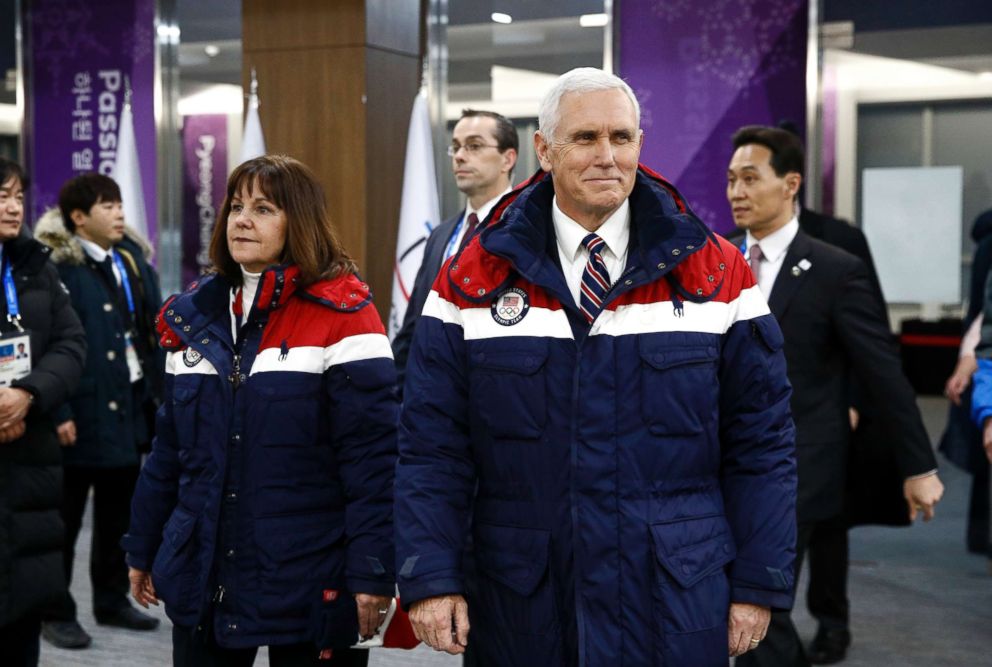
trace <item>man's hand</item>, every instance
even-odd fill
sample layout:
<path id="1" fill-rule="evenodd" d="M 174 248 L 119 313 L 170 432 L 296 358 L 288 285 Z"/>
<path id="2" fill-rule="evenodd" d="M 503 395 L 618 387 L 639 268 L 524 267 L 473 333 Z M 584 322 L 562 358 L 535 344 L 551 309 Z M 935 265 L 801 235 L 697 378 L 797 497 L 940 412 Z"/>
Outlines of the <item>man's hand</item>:
<path id="1" fill-rule="evenodd" d="M 158 605 L 159 603 L 154 587 L 150 573 L 129 567 L 128 576 L 130 583 L 131 593 L 135 600 L 143 607 L 147 609 L 149 604 Z"/>
<path id="2" fill-rule="evenodd" d="M 983 429 L 983 445 L 988 459 L 992 464 L 992 418 L 986 418 Z"/>
<path id="3" fill-rule="evenodd" d="M 409 616 L 416 638 L 438 651 L 444 651 L 450 654 L 460 654 L 465 652 L 470 628 L 467 609 L 467 603 L 461 595 L 448 595 L 428 598 L 412 603 Z"/>
<path id="4" fill-rule="evenodd" d="M 0 429 L 0 444 L 8 443 L 18 439 L 23 436 L 26 430 L 26 424 L 24 419 L 5 428 Z"/>
<path id="5" fill-rule="evenodd" d="M 76 442 L 77 436 L 76 426 L 73 420 L 68 420 L 56 426 L 56 432 L 59 443 L 62 447 L 67 447 L 74 446 Z"/>
<path id="6" fill-rule="evenodd" d="M 850 428 L 852 432 L 856 431 L 860 422 L 860 415 L 857 409 L 853 407 L 849 407 L 848 411 L 849 417 Z"/>
<path id="7" fill-rule="evenodd" d="M 26 389 L 5 387 L 0 389 L 0 429 L 4 429 L 17 422 L 21 421 L 25 418 L 30 407 L 32 395 Z"/>
<path id="8" fill-rule="evenodd" d="M 757 647 L 758 643 L 765 637 L 771 617 L 771 613 L 769 608 L 746 603 L 731 603 L 729 612 L 728 633 L 729 653 L 730 657 L 737 657 Z"/>
<path id="9" fill-rule="evenodd" d="M 359 625 L 359 632 L 363 640 L 371 638 L 382 624 L 391 605 L 392 597 L 374 595 L 359 593 L 354 596 L 356 601 Z"/>
<path id="10" fill-rule="evenodd" d="M 904 495 L 909 507 L 909 517 L 911 522 L 915 520 L 918 512 L 922 510 L 925 522 L 933 519 L 935 506 L 942 496 L 944 487 L 936 473 L 927 476 L 904 480 Z"/>
<path id="11" fill-rule="evenodd" d="M 956 405 L 960 406 L 961 402 L 961 396 L 968 387 L 971 381 L 972 376 L 977 369 L 977 361 L 975 355 L 966 355 L 959 358 L 958 362 L 952 374 L 948 379 L 945 385 L 944 394 Z"/>

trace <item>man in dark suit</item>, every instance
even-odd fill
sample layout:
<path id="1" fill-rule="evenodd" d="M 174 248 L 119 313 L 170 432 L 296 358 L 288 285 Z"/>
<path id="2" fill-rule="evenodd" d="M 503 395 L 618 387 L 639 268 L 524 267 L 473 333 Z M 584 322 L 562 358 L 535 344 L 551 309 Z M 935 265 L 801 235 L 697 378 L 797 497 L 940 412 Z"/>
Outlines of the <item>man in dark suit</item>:
<path id="1" fill-rule="evenodd" d="M 417 274 L 401 327 L 392 344 L 400 388 L 402 389 L 406 363 L 416 324 L 435 278 L 446 260 L 466 244 L 487 217 L 500 198 L 510 190 L 510 179 L 518 157 L 519 139 L 513 124 L 506 117 L 491 111 L 465 109 L 454 129 L 448 150 L 457 187 L 467 198 L 466 207 L 455 216 L 447 220 L 431 233 L 426 243 L 422 262 Z"/>
<path id="2" fill-rule="evenodd" d="M 910 519 L 920 510 L 928 520 L 944 489 L 936 473 L 936 463 L 912 390 L 901 369 L 884 310 L 865 263 L 849 253 L 812 238 L 801 230 L 795 211 L 795 199 L 802 181 L 803 151 L 797 137 L 781 129 L 747 126 L 734 135 L 735 152 L 728 169 L 728 195 L 737 227 L 746 231 L 743 248 L 760 287 L 783 331 L 789 378 L 793 386 L 792 409 L 796 425 L 799 480 L 797 507 L 797 573 L 803 554 L 817 528 L 836 519 L 843 511 L 848 445 L 851 434 L 849 377 L 853 371 L 892 435 Z M 809 664 L 788 613 L 774 613 L 768 634 L 757 649 L 737 660 L 740 667 L 757 665 L 790 667 Z"/>

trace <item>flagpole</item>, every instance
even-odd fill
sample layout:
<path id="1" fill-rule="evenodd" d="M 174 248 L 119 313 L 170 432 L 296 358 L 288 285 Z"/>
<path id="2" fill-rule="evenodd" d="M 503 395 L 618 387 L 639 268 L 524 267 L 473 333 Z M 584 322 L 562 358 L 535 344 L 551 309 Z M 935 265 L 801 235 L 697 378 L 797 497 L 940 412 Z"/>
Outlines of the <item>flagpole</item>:
<path id="1" fill-rule="evenodd" d="M 267 153 L 259 115 L 260 102 L 258 92 L 258 81 L 256 71 L 252 66 L 251 73 L 251 79 L 241 147 L 241 163 Z"/>

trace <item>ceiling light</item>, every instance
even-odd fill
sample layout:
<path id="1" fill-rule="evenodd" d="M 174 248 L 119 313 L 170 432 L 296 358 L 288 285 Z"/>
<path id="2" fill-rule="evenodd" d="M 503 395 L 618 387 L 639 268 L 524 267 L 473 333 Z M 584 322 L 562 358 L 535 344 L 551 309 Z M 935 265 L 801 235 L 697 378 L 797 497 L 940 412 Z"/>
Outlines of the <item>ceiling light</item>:
<path id="1" fill-rule="evenodd" d="M 978 77 L 983 80 L 987 81 L 992 80 L 992 71 L 983 71 L 978 73 Z"/>
<path id="2" fill-rule="evenodd" d="M 580 16 L 579 21 L 581 27 L 602 27 L 607 25 L 609 21 L 609 16 L 605 13 L 598 13 L 594 14 L 584 14 Z"/>
<path id="3" fill-rule="evenodd" d="M 508 24 L 512 23 L 512 18 L 509 14 L 497 12 L 492 12 L 491 17 L 492 21 L 497 23 L 504 24 Z"/>
<path id="4" fill-rule="evenodd" d="M 205 46 L 204 50 L 207 56 L 212 58 L 217 56 L 220 52 L 220 48 L 216 45 L 212 44 L 209 44 Z"/>

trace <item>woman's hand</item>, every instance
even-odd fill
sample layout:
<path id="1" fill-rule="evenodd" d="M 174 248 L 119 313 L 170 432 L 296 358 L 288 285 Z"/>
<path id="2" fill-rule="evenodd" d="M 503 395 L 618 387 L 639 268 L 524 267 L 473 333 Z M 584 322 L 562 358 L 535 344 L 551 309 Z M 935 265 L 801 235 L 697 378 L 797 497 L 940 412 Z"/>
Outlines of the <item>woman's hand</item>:
<path id="1" fill-rule="evenodd" d="M 393 597 L 381 596 L 359 593 L 354 596 L 356 600 L 359 626 L 359 632 L 363 640 L 371 638 L 382 624 L 391 605 Z"/>
<path id="2" fill-rule="evenodd" d="M 948 379 L 945 385 L 944 394 L 956 405 L 960 405 L 961 401 L 961 396 L 968 387 L 971 381 L 972 376 L 977 369 L 977 361 L 975 355 L 966 355 L 959 358 L 957 365 L 952 374 Z"/>
<path id="3" fill-rule="evenodd" d="M 158 605 L 159 601 L 156 594 L 150 573 L 129 567 L 128 576 L 131 588 L 131 593 L 135 600 L 143 607 L 147 609 L 149 604 Z"/>

